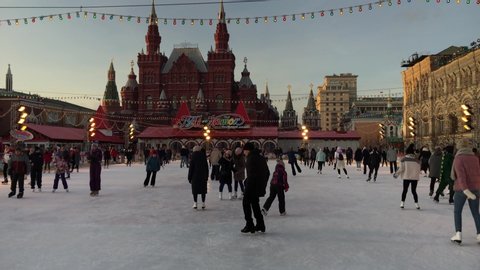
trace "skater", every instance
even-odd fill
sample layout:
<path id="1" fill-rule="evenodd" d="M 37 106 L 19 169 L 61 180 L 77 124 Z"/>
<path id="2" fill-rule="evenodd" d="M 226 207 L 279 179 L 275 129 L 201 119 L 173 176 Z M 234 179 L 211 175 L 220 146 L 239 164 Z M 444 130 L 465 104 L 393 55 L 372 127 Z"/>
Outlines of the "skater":
<path id="1" fill-rule="evenodd" d="M 355 159 L 357 171 L 361 171 L 361 166 L 363 157 L 362 152 L 363 151 L 359 148 L 357 148 L 354 154 L 354 161 Z"/>
<path id="2" fill-rule="evenodd" d="M 43 154 L 44 170 L 44 171 L 42 172 L 47 173 L 47 169 L 49 174 L 51 169 L 50 166 L 50 165 L 52 161 L 53 155 L 53 150 L 52 152 L 51 148 L 49 148 L 45 150 Z"/>
<path id="3" fill-rule="evenodd" d="M 215 180 L 219 180 L 219 170 L 220 166 L 218 162 L 222 156 L 222 154 L 219 148 L 217 147 L 215 147 L 210 154 L 210 164 L 212 168 L 210 179 L 213 181 Z"/>
<path id="4" fill-rule="evenodd" d="M 65 173 L 68 169 L 68 166 L 66 162 L 62 156 L 56 158 L 55 162 L 56 170 L 52 193 L 56 192 L 58 185 L 59 179 L 61 179 L 64 188 L 66 192 L 69 192 L 68 187 L 67 181 L 66 180 Z"/>
<path id="5" fill-rule="evenodd" d="M 8 195 L 9 198 L 16 194 L 16 187 L 18 182 L 19 192 L 16 198 L 23 198 L 24 188 L 24 183 L 25 175 L 28 175 L 30 171 L 30 163 L 28 157 L 22 150 L 22 148 L 16 147 L 14 154 L 10 158 L 8 162 L 8 174 L 11 178 L 11 191 Z"/>
<path id="6" fill-rule="evenodd" d="M 317 174 L 322 174 L 322 169 L 325 163 L 326 159 L 326 158 L 325 147 L 323 151 L 320 148 L 316 156 L 316 160 L 318 164 L 318 169 Z"/>
<path id="7" fill-rule="evenodd" d="M 230 150 L 227 150 L 219 161 L 220 169 L 219 173 L 220 177 L 219 195 L 219 199 L 222 200 L 223 198 L 223 189 L 226 184 L 228 189 L 229 195 L 228 199 L 232 200 L 232 172 L 234 171 L 233 166 L 233 162 L 231 157 L 232 153 Z"/>
<path id="8" fill-rule="evenodd" d="M 313 146 L 310 152 L 309 168 L 314 170 L 317 153 L 314 147 Z"/>
<path id="9" fill-rule="evenodd" d="M 4 149 L 4 151 L 2 159 L 3 167 L 3 171 L 4 181 L 2 181 L 2 184 L 7 185 L 8 183 L 8 164 L 12 154 L 10 148 L 7 144 Z"/>
<path id="10" fill-rule="evenodd" d="M 108 170 L 109 166 L 111 157 L 110 151 L 108 147 L 105 147 L 105 149 L 103 153 L 104 163 L 104 168 L 107 168 Z M 73 172 L 73 167 L 72 170 Z"/>
<path id="11" fill-rule="evenodd" d="M 43 157 L 43 153 L 39 147 L 35 147 L 35 148 L 33 153 L 29 155 L 29 157 L 31 164 L 31 172 L 30 176 L 31 180 L 30 185 L 33 193 L 34 191 L 35 193 L 35 186 L 39 187 L 38 188 L 38 191 L 41 192 L 42 182 Z"/>
<path id="12" fill-rule="evenodd" d="M 352 164 L 353 156 L 353 151 L 351 147 L 348 147 L 346 151 L 347 165 L 351 165 Z"/>
<path id="13" fill-rule="evenodd" d="M 292 175 L 294 176 L 296 175 L 295 168 L 297 169 L 300 174 L 302 171 L 300 167 L 297 162 L 296 155 L 296 151 L 295 153 L 292 146 L 287 154 L 288 158 L 288 162 L 291 166 L 292 170 Z"/>
<path id="14" fill-rule="evenodd" d="M 370 154 L 369 161 L 369 173 L 367 181 L 366 179 L 367 182 L 371 181 L 372 173 L 374 173 L 374 176 L 373 181 L 376 182 L 377 174 L 378 176 L 378 171 L 380 166 L 381 158 L 382 158 L 380 153 L 378 152 L 376 147 L 375 146 Z"/>
<path id="15" fill-rule="evenodd" d="M 416 190 L 420 175 L 420 164 L 418 160 L 415 155 L 414 144 L 410 144 L 406 151 L 406 155 L 401 161 L 399 170 L 393 174 L 394 179 L 400 176 L 403 180 L 403 192 L 402 192 L 400 208 L 404 209 L 404 204 L 409 185 L 411 185 L 411 191 L 413 195 L 416 209 L 420 209 L 418 202 L 418 196 Z"/>
<path id="16" fill-rule="evenodd" d="M 144 187 L 148 186 L 150 181 L 151 188 L 155 186 L 156 175 L 157 173 L 160 169 L 160 161 L 159 159 L 156 151 L 152 151 L 150 156 L 147 158 L 146 167 L 146 171 L 147 173 L 146 178 L 144 182 Z M 150 175 L 151 177 L 151 183 L 150 180 Z"/>
<path id="17" fill-rule="evenodd" d="M 188 161 L 189 151 L 185 146 L 182 146 L 181 150 L 180 151 L 181 158 L 180 167 L 181 169 L 184 166 L 189 167 Z"/>
<path id="18" fill-rule="evenodd" d="M 194 203 L 193 205 L 193 209 L 197 209 L 197 202 L 198 194 L 202 195 L 201 196 L 202 204 L 202 209 L 205 209 L 206 207 L 205 203 L 207 191 L 208 173 L 208 165 L 206 155 L 200 146 L 195 146 L 193 149 L 192 157 L 191 157 L 188 175 L 188 180 L 191 185 Z"/>
<path id="19" fill-rule="evenodd" d="M 398 170 L 397 163 L 397 150 L 392 146 L 390 146 L 387 152 L 387 161 L 389 162 L 390 170 L 390 174 L 392 174 Z"/>
<path id="20" fill-rule="evenodd" d="M 254 143 L 249 142 L 244 145 L 243 151 L 246 157 L 246 165 L 247 177 L 245 181 L 245 192 L 242 203 L 246 223 L 245 227 L 240 231 L 243 233 L 254 233 L 257 231 L 265 232 L 266 228 L 259 204 L 259 197 L 265 196 L 266 190 L 266 185 L 267 185 L 270 173 L 266 162 L 264 158 L 260 156 L 259 150 L 255 148 Z M 252 210 L 257 223 L 254 225 L 252 214 Z"/>
<path id="21" fill-rule="evenodd" d="M 439 198 L 443 193 L 444 189 L 448 186 L 449 190 L 449 204 L 453 204 L 454 202 L 453 198 L 454 194 L 453 187 L 453 181 L 451 178 L 451 172 L 453 164 L 454 156 L 453 157 L 454 147 L 450 145 L 444 148 L 440 169 L 440 182 L 436 192 L 434 198 L 433 197 L 434 202 L 439 203 Z"/>
<path id="22" fill-rule="evenodd" d="M 235 199 L 240 198 L 238 199 L 243 198 L 244 194 L 244 186 L 243 182 L 245 178 L 245 156 L 244 156 L 242 148 L 238 147 L 235 150 L 233 159 L 234 165 L 234 193 L 233 198 Z M 241 195 L 239 198 L 237 195 L 238 186 L 240 186 L 241 191 Z"/>
<path id="23" fill-rule="evenodd" d="M 368 165 L 369 165 L 369 158 L 370 158 L 369 154 L 370 152 L 367 147 L 364 147 L 362 151 L 363 162 L 364 168 L 363 173 L 366 174 Z"/>
<path id="24" fill-rule="evenodd" d="M 132 165 L 132 161 L 134 153 L 133 149 L 130 146 L 126 151 L 125 155 L 127 159 L 126 166 L 130 166 Z"/>
<path id="25" fill-rule="evenodd" d="M 285 166 L 283 160 L 278 160 L 270 184 L 270 192 L 269 196 L 265 202 L 261 211 L 264 216 L 267 215 L 272 203 L 278 194 L 279 211 L 281 216 L 286 216 L 285 203 L 285 192 L 287 192 L 289 188 L 287 178 L 287 174 L 285 170 Z"/>
<path id="26" fill-rule="evenodd" d="M 454 180 L 454 189 L 455 193 L 454 198 L 454 210 L 455 234 L 450 240 L 459 244 L 462 242 L 462 213 L 464 205 L 467 200 L 474 220 L 477 235 L 476 240 L 480 245 L 480 217 L 479 208 L 480 186 L 480 167 L 479 160 L 472 151 L 473 145 L 472 140 L 464 138 L 459 144 L 459 148 L 454 158 L 452 174 L 451 178 Z"/>
<path id="27" fill-rule="evenodd" d="M 429 172 L 429 176 L 431 180 L 430 183 L 430 189 L 429 196 L 432 197 L 434 190 L 435 183 L 439 180 L 441 167 L 442 157 L 442 151 L 440 147 L 436 147 L 433 154 L 431 156 L 429 160 L 429 168 L 430 168 Z"/>
<path id="28" fill-rule="evenodd" d="M 73 165 L 71 171 L 72 173 L 75 168 L 77 169 L 77 173 L 79 172 L 79 168 L 81 157 L 80 150 L 76 147 L 74 147 L 73 160 Z"/>
<path id="29" fill-rule="evenodd" d="M 421 170 L 424 171 L 424 177 L 427 177 L 427 171 L 429 168 L 428 160 L 430 159 L 431 153 L 428 148 L 428 145 L 427 145 L 422 148 L 422 149 L 419 156 L 419 159 L 421 163 Z"/>
<path id="30" fill-rule="evenodd" d="M 91 150 L 88 155 L 88 159 L 90 163 L 90 189 L 91 191 L 90 196 L 94 197 L 99 195 L 99 191 L 101 190 L 101 180 L 102 158 L 102 151 L 98 148 L 98 144 L 94 143 L 93 142 Z"/>
<path id="31" fill-rule="evenodd" d="M 338 178 L 341 179 L 341 171 L 342 169 L 345 174 L 347 179 L 349 179 L 349 177 L 347 171 L 345 167 L 345 155 L 341 147 L 337 147 L 337 149 L 335 153 L 335 167 L 337 170 L 338 174 Z"/>

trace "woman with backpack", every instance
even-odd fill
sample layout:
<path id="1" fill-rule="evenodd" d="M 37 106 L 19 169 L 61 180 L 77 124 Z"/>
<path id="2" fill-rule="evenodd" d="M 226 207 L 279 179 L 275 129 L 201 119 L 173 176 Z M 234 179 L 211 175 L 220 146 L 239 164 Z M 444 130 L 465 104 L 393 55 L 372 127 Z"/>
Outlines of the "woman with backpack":
<path id="1" fill-rule="evenodd" d="M 285 166 L 283 160 L 278 160 L 270 184 L 270 194 L 265 202 L 261 211 L 264 216 L 268 215 L 268 211 L 276 196 L 278 195 L 279 207 L 279 211 L 281 216 L 286 216 L 285 203 L 285 193 L 283 193 L 288 191 L 289 187 L 287 179 L 287 174 L 285 170 Z"/>

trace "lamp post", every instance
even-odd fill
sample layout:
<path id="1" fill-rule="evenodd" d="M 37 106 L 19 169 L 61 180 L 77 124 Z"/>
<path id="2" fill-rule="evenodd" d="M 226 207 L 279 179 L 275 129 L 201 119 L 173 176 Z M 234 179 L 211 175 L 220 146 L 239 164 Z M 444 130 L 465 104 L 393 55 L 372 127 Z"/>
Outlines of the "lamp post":
<path id="1" fill-rule="evenodd" d="M 303 141 L 306 148 L 308 144 L 308 133 L 309 131 L 305 125 L 303 125 L 302 128 L 302 133 Z"/>
<path id="2" fill-rule="evenodd" d="M 211 139 L 211 131 L 208 126 L 204 126 L 204 133 L 203 133 L 205 140 L 205 150 L 208 151 L 209 149 L 208 150 L 209 146 L 209 143 Z"/>

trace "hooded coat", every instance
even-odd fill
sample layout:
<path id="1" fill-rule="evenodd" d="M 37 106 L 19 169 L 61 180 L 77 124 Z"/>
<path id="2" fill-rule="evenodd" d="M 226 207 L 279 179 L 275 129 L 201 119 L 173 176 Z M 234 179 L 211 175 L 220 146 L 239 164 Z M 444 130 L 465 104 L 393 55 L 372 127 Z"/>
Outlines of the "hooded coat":
<path id="1" fill-rule="evenodd" d="M 192 190 L 192 194 L 207 194 L 208 168 L 208 164 L 206 156 L 203 151 L 194 151 L 191 158 L 188 175 L 188 180 L 191 184 Z"/>
<path id="2" fill-rule="evenodd" d="M 434 178 L 439 178 L 440 176 L 441 167 L 442 161 L 442 153 L 441 149 L 436 149 L 429 159 L 429 177 Z"/>

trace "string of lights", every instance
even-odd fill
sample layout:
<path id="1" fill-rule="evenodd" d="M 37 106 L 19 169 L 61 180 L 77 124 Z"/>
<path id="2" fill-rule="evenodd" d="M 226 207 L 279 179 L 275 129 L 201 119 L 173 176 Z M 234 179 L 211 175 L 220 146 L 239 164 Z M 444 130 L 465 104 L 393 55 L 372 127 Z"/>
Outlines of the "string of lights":
<path id="1" fill-rule="evenodd" d="M 268 23 L 304 21 L 308 18 L 313 19 L 318 18 L 338 16 L 343 16 L 347 14 L 358 13 L 365 11 L 379 10 L 385 6 L 402 5 L 402 0 L 380 0 L 363 4 L 318 10 L 314 10 L 297 13 L 270 15 L 226 18 L 226 23 L 245 24 L 245 25 L 263 23 Z M 8 26 L 15 25 L 28 25 L 29 23 L 34 24 L 39 21 L 68 21 L 74 18 L 80 18 L 97 20 L 102 21 L 111 21 L 115 20 L 121 22 L 125 21 L 130 22 L 145 23 L 149 24 L 149 17 L 125 14 L 121 14 L 105 12 L 98 12 L 84 9 L 87 7 L 90 9 L 99 8 L 111 8 L 120 6 L 88 6 L 84 7 L 76 7 L 79 9 L 70 12 L 62 13 L 53 13 L 30 17 L 12 18 L 0 20 L 0 25 L 7 23 Z M 218 21 L 218 18 L 209 18 L 163 17 L 158 17 L 156 23 L 161 23 L 172 26 L 183 25 L 212 25 Z M 435 3 L 439 4 L 443 3 L 447 4 L 454 3 L 458 5 L 463 4 L 470 4 L 476 1 L 476 5 L 480 5 L 480 0 L 425 0 L 426 3 Z M 229 3 L 238 2 L 263 2 L 259 0 L 232 1 Z M 13 6 L 11 7 L 0 7 L 1 8 L 30 8 L 28 7 Z M 410 4 L 415 2 L 412 0 L 403 0 L 403 3 Z M 46 8 L 71 8 L 73 7 L 43 7 Z M 215 2 L 204 2 L 204 4 L 211 4 Z M 182 5 L 180 3 L 170 5 Z M 159 5 L 168 5 L 166 4 L 156 4 Z M 29 7 L 32 8 L 41 8 L 39 7 Z M 190 3 L 184 3 L 185 6 Z M 134 6 L 142 6 L 140 5 L 131 5 Z"/>

